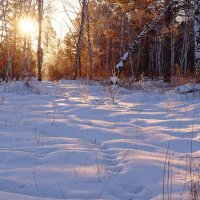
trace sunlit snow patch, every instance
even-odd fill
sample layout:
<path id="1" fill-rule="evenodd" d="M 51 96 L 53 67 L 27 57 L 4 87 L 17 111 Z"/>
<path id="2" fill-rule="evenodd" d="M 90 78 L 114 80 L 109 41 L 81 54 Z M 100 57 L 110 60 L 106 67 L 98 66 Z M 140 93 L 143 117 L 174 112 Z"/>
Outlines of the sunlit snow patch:
<path id="1" fill-rule="evenodd" d="M 119 79 L 117 76 L 113 75 L 110 79 L 113 84 L 118 84 L 116 83 L 120 80 Z"/>

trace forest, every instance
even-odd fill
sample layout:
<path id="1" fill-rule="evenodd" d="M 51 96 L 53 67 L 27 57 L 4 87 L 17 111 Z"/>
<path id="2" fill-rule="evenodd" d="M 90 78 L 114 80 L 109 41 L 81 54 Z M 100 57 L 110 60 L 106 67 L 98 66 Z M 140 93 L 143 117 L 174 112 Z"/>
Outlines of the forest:
<path id="1" fill-rule="evenodd" d="M 200 29 L 200 0 L 0 0 L 0 200 L 200 200 L 200 195 Z"/>
<path id="2" fill-rule="evenodd" d="M 113 75 L 117 71 L 116 65 L 131 46 L 136 41 L 132 49 L 130 54 L 126 59 L 125 66 L 120 75 L 121 78 L 133 78 L 137 79 L 142 76 L 146 76 L 152 78 L 163 77 L 164 81 L 170 82 L 172 77 L 185 77 L 192 76 L 197 78 L 199 73 L 199 62 L 200 56 L 199 49 L 199 36 L 200 28 L 199 21 L 200 17 L 198 0 L 169 1 L 147 0 L 138 1 L 124 0 L 87 0 L 79 2 L 79 8 L 72 8 L 76 17 L 72 19 L 67 11 L 69 4 L 63 1 L 62 5 L 68 19 L 64 26 L 69 27 L 63 39 L 58 37 L 55 30 L 52 25 L 52 15 L 55 10 L 52 1 L 35 1 L 31 0 L 21 1 L 9 1 L 1 0 L 0 11 L 1 20 L 0 29 L 1 34 L 0 45 L 0 61 L 1 78 L 4 80 L 21 80 L 25 77 L 37 76 L 38 79 L 51 80 L 85 78 L 92 79 L 107 78 Z M 25 28 L 23 31 L 23 25 L 28 27 L 34 25 L 34 29 L 30 30 Z M 21 26 L 20 27 L 20 23 L 25 23 Z"/>

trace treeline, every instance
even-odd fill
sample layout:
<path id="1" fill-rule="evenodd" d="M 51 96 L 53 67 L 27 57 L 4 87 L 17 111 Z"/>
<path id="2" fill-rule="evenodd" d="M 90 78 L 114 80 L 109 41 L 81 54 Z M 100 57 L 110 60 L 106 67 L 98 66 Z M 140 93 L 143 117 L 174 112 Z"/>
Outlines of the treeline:
<path id="1" fill-rule="evenodd" d="M 42 79 L 40 71 L 45 75 L 44 70 L 51 65 L 53 59 L 54 60 L 59 48 L 60 42 L 56 35 L 56 33 L 52 26 L 51 21 L 51 16 L 54 9 L 51 4 L 51 1 L 42 2 L 44 0 L 2 0 L 0 3 L 0 78 L 7 81 L 14 79 L 18 80 L 34 76 L 38 77 L 38 81 Z"/>
<path id="2" fill-rule="evenodd" d="M 127 0 L 82 0 L 80 12 L 77 15 L 76 19 L 72 21 L 73 26 L 66 35 L 62 43 L 58 40 L 51 24 L 51 12 L 47 11 L 51 6 L 47 4 L 43 11 L 43 31 L 42 35 L 43 51 L 43 66 L 42 70 L 43 78 L 51 80 L 57 80 L 63 78 L 73 78 L 86 77 L 90 79 L 109 77 L 116 71 L 116 65 L 135 39 L 148 25 L 154 21 L 168 4 L 169 0 L 162 1 L 154 0 L 141 0 L 137 1 Z M 155 27 L 149 31 L 138 43 L 122 70 L 121 77 L 139 77 L 143 75 L 153 78 L 163 76 L 164 80 L 170 82 L 172 76 L 185 76 L 198 74 L 200 67 L 198 58 L 200 58 L 198 45 L 200 42 L 200 15 L 198 10 L 200 2 L 197 0 L 174 1 L 163 17 L 159 20 Z M 21 5 L 23 1 L 12 1 L 1 16 L 1 46 L 0 69 L 2 77 L 22 78 L 28 74 L 30 76 L 37 75 L 37 64 L 36 50 L 32 47 L 33 43 L 30 38 L 24 38 L 15 27 L 19 18 L 23 15 L 30 15 L 37 20 L 37 3 L 27 0 Z M 11 60 L 11 64 L 8 66 L 8 61 L 4 61 L 4 57 Z"/>

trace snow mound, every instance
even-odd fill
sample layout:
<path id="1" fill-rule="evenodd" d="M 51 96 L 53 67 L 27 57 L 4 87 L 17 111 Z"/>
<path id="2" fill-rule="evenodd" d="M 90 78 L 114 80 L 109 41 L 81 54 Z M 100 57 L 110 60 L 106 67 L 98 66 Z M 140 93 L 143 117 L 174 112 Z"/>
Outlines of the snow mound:
<path id="1" fill-rule="evenodd" d="M 192 84 L 190 83 L 188 84 L 176 87 L 175 90 L 176 91 L 181 94 L 193 93 L 199 91 L 200 91 L 200 84 Z"/>

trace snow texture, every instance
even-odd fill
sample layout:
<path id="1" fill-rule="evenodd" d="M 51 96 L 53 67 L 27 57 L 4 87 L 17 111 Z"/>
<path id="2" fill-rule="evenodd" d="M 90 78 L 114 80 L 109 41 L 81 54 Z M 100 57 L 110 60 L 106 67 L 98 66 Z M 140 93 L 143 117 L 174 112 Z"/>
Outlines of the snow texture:
<path id="1" fill-rule="evenodd" d="M 122 70 L 120 69 L 123 68 L 124 64 L 123 65 L 123 60 L 121 60 L 116 66 L 117 71 L 118 70 Z"/>
<path id="2" fill-rule="evenodd" d="M 186 155 L 190 155 L 192 149 L 194 162 L 199 161 L 200 153 L 200 114 L 199 99 L 189 93 L 185 95 L 179 94 L 170 88 L 163 90 L 158 81 L 156 87 L 152 82 L 140 83 L 140 89 L 134 90 L 127 90 L 114 86 L 103 86 L 96 83 L 89 83 L 82 81 L 62 81 L 58 83 L 33 81 L 28 89 L 22 82 L 0 84 L 0 160 L 0 200 L 56 200 L 60 199 L 87 200 L 158 200 L 163 199 L 163 191 L 167 198 L 169 188 L 172 188 L 171 199 L 189 199 L 189 191 L 186 187 L 190 176 L 186 166 Z M 171 187 L 168 182 L 169 177 L 173 178 Z M 146 85 L 149 90 L 144 90 Z M 165 181 L 163 186 L 163 177 Z"/>
<path id="3" fill-rule="evenodd" d="M 116 83 L 120 80 L 119 79 L 118 77 L 113 75 L 114 76 L 110 78 L 110 79 L 113 84 L 118 84 Z"/>
<path id="4" fill-rule="evenodd" d="M 184 94 L 189 93 L 193 93 L 199 91 L 200 91 L 200 84 L 185 84 L 187 85 L 180 86 L 176 88 L 176 91 L 179 93 Z"/>

